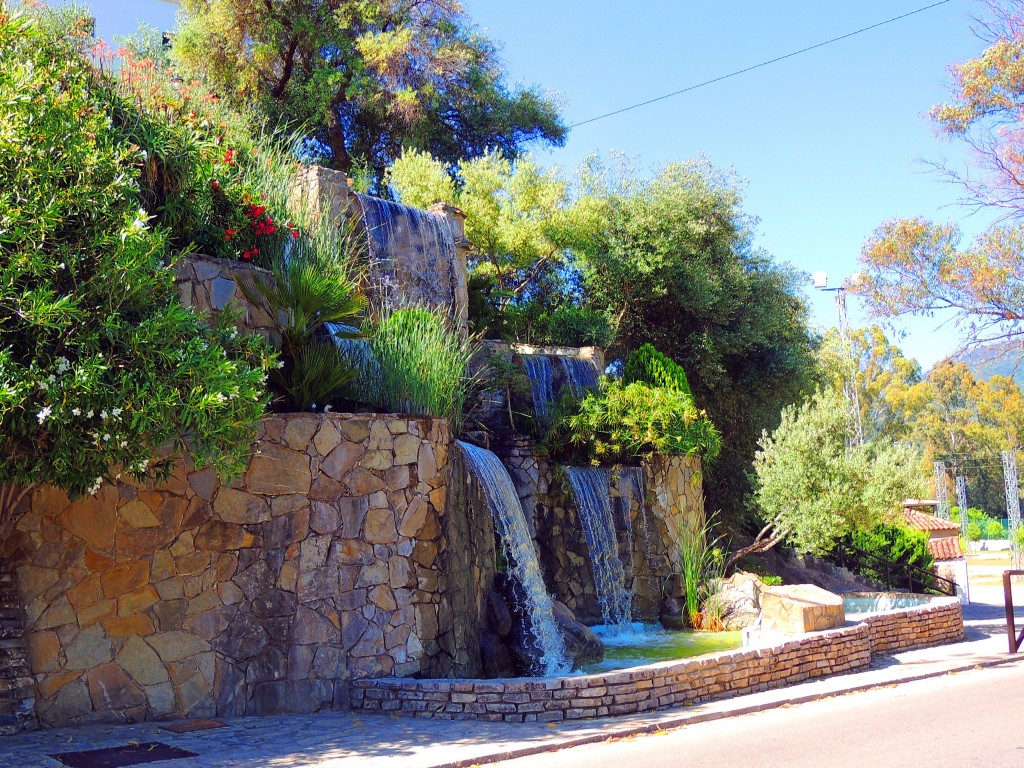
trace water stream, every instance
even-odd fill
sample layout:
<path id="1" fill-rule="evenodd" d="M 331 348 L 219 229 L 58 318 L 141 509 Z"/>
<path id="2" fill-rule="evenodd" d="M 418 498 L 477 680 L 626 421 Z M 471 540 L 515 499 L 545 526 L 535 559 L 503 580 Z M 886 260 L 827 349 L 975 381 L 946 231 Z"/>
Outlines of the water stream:
<path id="1" fill-rule="evenodd" d="M 542 426 L 546 426 L 548 421 L 550 403 L 554 400 L 553 385 L 553 371 L 550 358 L 544 355 L 530 355 L 523 357 L 528 377 L 530 381 L 535 417 Z"/>
<path id="2" fill-rule="evenodd" d="M 631 620 L 632 594 L 626 589 L 624 568 L 618 554 L 618 545 L 611 504 L 609 471 L 598 467 L 566 467 L 567 473 L 588 548 L 597 597 L 605 625 L 620 627 L 627 631 Z"/>
<path id="3" fill-rule="evenodd" d="M 446 301 L 454 301 L 458 277 L 455 271 L 456 249 L 451 225 L 445 216 L 366 195 L 356 193 L 363 215 L 364 225 L 368 235 L 369 252 L 367 256 L 381 301 L 387 306 L 398 307 L 425 297 L 444 297 Z M 419 263 L 409 261 L 410 254 L 417 254 Z"/>
<path id="4" fill-rule="evenodd" d="M 592 362 L 576 357 L 560 356 L 559 360 L 562 366 L 566 382 L 575 398 L 582 398 L 588 389 L 595 389 L 598 384 L 598 372 Z"/>
<path id="5" fill-rule="evenodd" d="M 479 482 L 492 515 L 513 576 L 517 579 L 527 595 L 527 610 L 540 654 L 539 664 L 546 676 L 564 674 L 570 669 L 564 644 L 555 622 L 552 600 L 544 584 L 536 551 L 519 498 L 510 476 L 498 457 L 492 452 L 464 442 L 457 441 L 471 473 Z"/>

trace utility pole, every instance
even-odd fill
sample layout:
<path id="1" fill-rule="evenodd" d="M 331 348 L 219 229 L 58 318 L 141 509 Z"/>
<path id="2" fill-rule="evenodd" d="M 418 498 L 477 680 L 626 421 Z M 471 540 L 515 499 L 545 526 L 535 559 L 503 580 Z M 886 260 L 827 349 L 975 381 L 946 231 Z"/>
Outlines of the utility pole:
<path id="1" fill-rule="evenodd" d="M 841 285 L 835 288 L 827 288 L 827 272 L 814 272 L 813 279 L 815 288 L 825 292 L 835 292 L 839 323 L 838 327 L 843 351 L 849 366 L 847 374 L 844 378 L 843 390 L 852 410 L 852 422 L 854 433 L 853 445 L 858 446 L 862 445 L 864 441 L 863 425 L 859 397 L 859 389 L 857 381 L 858 363 L 854 353 L 850 334 L 845 287 Z"/>

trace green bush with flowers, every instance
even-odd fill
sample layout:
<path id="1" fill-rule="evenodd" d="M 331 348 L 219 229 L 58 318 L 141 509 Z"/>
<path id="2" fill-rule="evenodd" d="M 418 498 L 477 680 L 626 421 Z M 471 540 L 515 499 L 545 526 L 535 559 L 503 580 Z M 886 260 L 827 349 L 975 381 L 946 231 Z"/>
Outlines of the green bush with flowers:
<path id="1" fill-rule="evenodd" d="M 26 491 L 45 482 L 65 489 L 73 496 L 95 491 L 122 472 L 141 479 L 166 477 L 175 458 L 187 450 L 195 462 L 230 477 L 244 469 L 256 424 L 266 407 L 265 380 L 275 361 L 272 351 L 256 336 L 241 337 L 229 324 L 211 326 L 180 305 L 168 256 L 173 235 L 168 216 L 155 219 L 148 207 L 144 170 L 152 159 L 111 115 L 109 96 L 83 52 L 85 29 L 65 15 L 5 10 L 0 6 L 0 253 L 0 514 L 11 511 Z"/>

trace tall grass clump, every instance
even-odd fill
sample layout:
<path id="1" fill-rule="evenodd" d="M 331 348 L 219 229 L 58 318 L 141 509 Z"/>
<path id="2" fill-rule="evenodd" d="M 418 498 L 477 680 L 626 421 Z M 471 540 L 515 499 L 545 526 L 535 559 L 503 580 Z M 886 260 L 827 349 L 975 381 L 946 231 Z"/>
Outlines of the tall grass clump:
<path id="1" fill-rule="evenodd" d="M 396 412 L 448 419 L 454 432 L 461 428 L 465 403 L 472 385 L 465 372 L 472 353 L 471 346 L 444 315 L 421 307 L 391 309 L 375 324 L 365 329 L 368 344 L 377 364 L 368 370 L 357 386 L 359 399 Z"/>
<path id="2" fill-rule="evenodd" d="M 695 630 L 721 631 L 723 627 L 721 605 L 717 598 L 718 587 L 723 571 L 724 558 L 722 550 L 717 546 L 721 538 L 710 538 L 709 529 L 711 520 L 699 525 L 687 524 L 682 527 L 679 543 L 682 566 L 682 574 L 685 584 L 685 602 L 686 618 Z"/>

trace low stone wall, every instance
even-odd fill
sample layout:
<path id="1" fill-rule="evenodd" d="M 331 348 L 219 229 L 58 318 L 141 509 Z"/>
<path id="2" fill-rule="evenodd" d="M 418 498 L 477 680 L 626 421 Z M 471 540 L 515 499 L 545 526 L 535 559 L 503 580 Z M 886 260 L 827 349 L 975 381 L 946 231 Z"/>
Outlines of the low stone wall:
<path id="1" fill-rule="evenodd" d="M 445 421 L 378 415 L 297 414 L 264 420 L 257 450 L 245 476 L 230 486 L 221 486 L 212 472 L 180 465 L 167 484 L 153 488 L 121 481 L 74 503 L 52 488 L 40 489 L 2 542 L 26 610 L 26 632 L 40 720 L 46 725 L 156 718 L 301 712 L 348 705 L 348 681 L 358 676 L 447 674 L 457 651 L 445 574 L 440 564 L 450 437 Z"/>
<path id="2" fill-rule="evenodd" d="M 927 605 L 866 616 L 860 621 L 835 629 L 807 634 L 775 644 L 662 663 L 602 674 L 575 677 L 531 679 L 415 681 L 391 678 L 355 681 L 351 689 L 353 709 L 440 719 L 470 719 L 515 722 L 546 722 L 633 713 L 776 688 L 819 677 L 853 671 L 868 666 L 873 654 L 890 653 L 963 639 L 962 606 L 957 598 L 933 598 Z"/>
<path id="3" fill-rule="evenodd" d="M 872 652 L 880 654 L 897 652 L 962 640 L 964 632 L 962 612 L 962 606 L 959 599 L 954 597 L 943 598 L 933 597 L 928 604 L 894 611 L 869 615 L 859 619 L 870 631 Z"/>
<path id="4" fill-rule="evenodd" d="M 485 682 L 470 680 L 402 680 L 392 678 L 354 681 L 351 690 L 353 709 L 398 714 L 425 718 L 486 720 L 512 722 L 547 722 L 634 713 L 776 688 L 822 676 L 853 671 L 867 666 L 871 660 L 870 631 L 864 623 L 802 637 L 773 647 L 726 652 L 698 658 L 650 665 L 606 674 L 559 678 L 493 680 Z"/>

